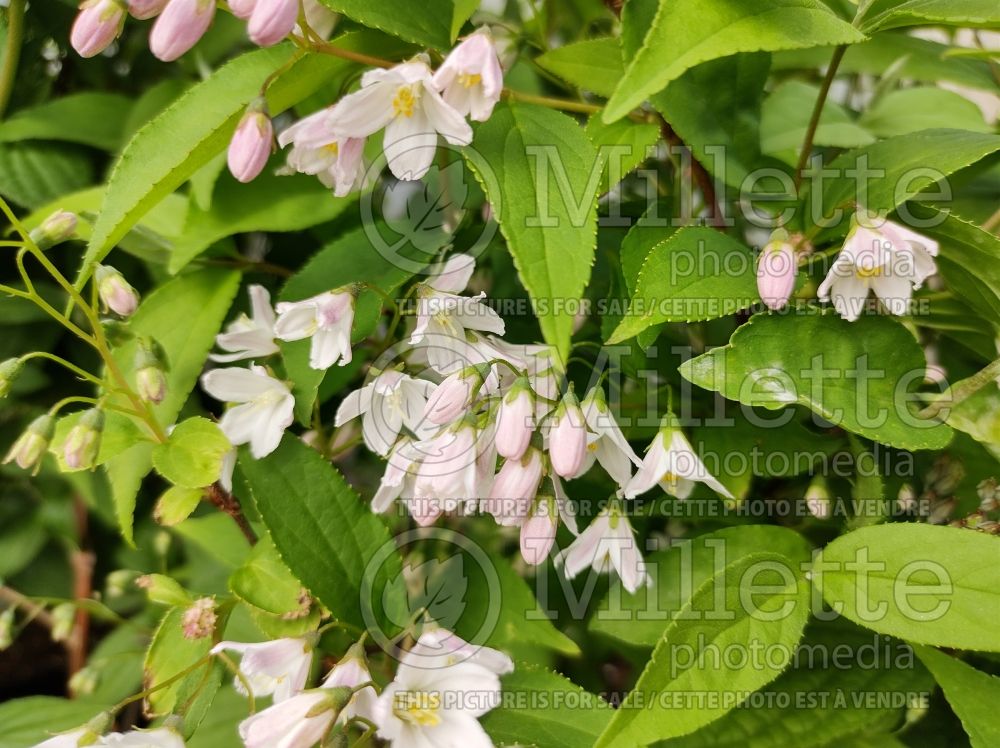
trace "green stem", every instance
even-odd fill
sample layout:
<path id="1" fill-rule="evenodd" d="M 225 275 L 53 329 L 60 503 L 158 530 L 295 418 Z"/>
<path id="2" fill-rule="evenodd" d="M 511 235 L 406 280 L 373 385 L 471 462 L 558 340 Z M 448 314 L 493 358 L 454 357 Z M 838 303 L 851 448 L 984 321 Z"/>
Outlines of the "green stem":
<path id="1" fill-rule="evenodd" d="M 37 358 L 43 358 L 57 363 L 72 371 L 82 378 L 90 382 L 99 386 L 103 386 L 102 380 L 96 376 L 86 371 L 72 363 L 54 354 L 42 351 L 31 352 L 20 357 L 22 362 Z"/>
<path id="2" fill-rule="evenodd" d="M 1000 374 L 1000 358 L 975 374 L 954 384 L 950 387 L 919 413 L 920 418 L 927 419 L 937 418 L 941 411 L 960 403 L 990 383 L 996 381 Z M 943 418 L 938 420 L 947 420 L 947 413 Z"/>
<path id="3" fill-rule="evenodd" d="M 812 149 L 815 136 L 830 88 L 847 48 L 847 45 L 838 45 L 834 51 L 826 74 L 823 80 L 811 117 L 805 136 L 795 174 L 795 185 L 797 189 L 801 185 Z"/>
<path id="4" fill-rule="evenodd" d="M 588 114 L 593 114 L 601 111 L 603 107 L 592 104 L 530 94 L 506 88 L 503 93 L 504 98 L 509 100 L 535 104 L 559 110 Z"/>
<path id="5" fill-rule="evenodd" d="M 12 97 L 24 34 L 24 20 L 26 0 L 10 0 L 7 13 L 7 36 L 2 65 L 0 69 L 0 120 L 3 116 Z"/>
<path id="6" fill-rule="evenodd" d="M 187 668 L 179 672 L 158 684 L 126 698 L 119 702 L 110 709 L 110 713 L 115 714 L 126 706 L 137 701 L 147 698 L 151 694 L 170 686 L 186 677 L 208 663 L 214 655 L 208 654 Z"/>

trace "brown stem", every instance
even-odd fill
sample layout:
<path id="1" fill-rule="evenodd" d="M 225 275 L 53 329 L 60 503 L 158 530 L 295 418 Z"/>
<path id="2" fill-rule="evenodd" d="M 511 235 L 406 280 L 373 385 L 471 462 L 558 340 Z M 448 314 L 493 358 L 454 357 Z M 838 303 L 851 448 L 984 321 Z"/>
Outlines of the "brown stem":
<path id="1" fill-rule="evenodd" d="M 71 551 L 70 560 L 73 577 L 73 598 L 78 602 L 89 600 L 92 594 L 92 585 L 95 557 L 93 553 L 82 549 L 86 542 L 88 531 L 88 517 L 86 504 L 79 495 L 74 495 L 74 511 L 77 537 L 80 548 Z M 77 605 L 72 633 L 65 643 L 68 659 L 68 674 L 70 677 L 85 667 L 88 651 L 90 617 L 84 605 Z"/>
<path id="2" fill-rule="evenodd" d="M 5 586 L 0 586 L 0 601 L 7 606 L 15 606 L 22 609 L 28 614 L 29 618 L 38 622 L 51 630 L 54 623 L 51 614 L 42 606 L 34 602 L 29 598 L 23 595 L 12 588 Z"/>
<path id="3" fill-rule="evenodd" d="M 795 173 L 795 182 L 796 189 L 801 185 L 811 152 L 816 132 L 828 94 L 841 62 L 847 49 L 847 45 L 839 45 L 834 51 L 826 74 L 823 80 L 810 120 L 803 143 Z"/>
<path id="4" fill-rule="evenodd" d="M 691 167 L 692 175 L 703 195 L 710 212 L 708 222 L 712 227 L 722 229 L 725 225 L 724 217 L 716 195 L 714 184 L 712 178 L 705 169 L 698 161 L 691 150 L 674 130 L 670 124 L 661 116 L 661 136 L 672 147 L 686 149 L 691 157 Z"/>
<path id="5" fill-rule="evenodd" d="M 258 537 L 244 514 L 239 500 L 219 484 L 215 483 L 206 489 L 206 498 L 219 509 L 232 517 L 248 542 L 252 545 L 257 543 Z"/>

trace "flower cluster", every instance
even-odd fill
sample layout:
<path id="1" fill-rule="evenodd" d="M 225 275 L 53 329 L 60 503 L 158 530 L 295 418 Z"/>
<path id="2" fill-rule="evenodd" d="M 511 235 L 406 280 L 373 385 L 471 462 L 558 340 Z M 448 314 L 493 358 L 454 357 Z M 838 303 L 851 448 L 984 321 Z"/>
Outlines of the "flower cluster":
<path id="1" fill-rule="evenodd" d="M 481 28 L 460 43 L 448 56 L 437 71 L 432 71 L 423 55 L 387 69 L 373 69 L 361 76 L 361 89 L 340 99 L 336 104 L 307 117 L 283 131 L 277 140 L 281 147 L 292 146 L 288 156 L 288 167 L 297 172 L 316 176 L 339 197 L 364 185 L 365 164 L 362 156 L 367 138 L 384 129 L 383 148 L 389 169 L 400 180 L 417 180 L 425 175 L 433 162 L 439 135 L 452 145 L 469 145 L 473 133 L 465 117 L 478 121 L 488 120 L 503 89 L 503 72 L 489 29 Z M 237 128 L 229 148 L 229 169 L 240 181 L 250 181 L 261 172 L 272 149 L 273 129 L 260 101 L 253 103 Z"/>

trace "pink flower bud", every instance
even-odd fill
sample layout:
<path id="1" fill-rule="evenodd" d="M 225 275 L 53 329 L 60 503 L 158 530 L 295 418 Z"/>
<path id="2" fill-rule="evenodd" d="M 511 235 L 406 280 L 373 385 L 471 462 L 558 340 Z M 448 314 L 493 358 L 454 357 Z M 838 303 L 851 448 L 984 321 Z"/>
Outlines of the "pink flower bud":
<path id="1" fill-rule="evenodd" d="M 2 464 L 7 464 L 13 461 L 21 468 L 27 470 L 38 466 L 48 447 L 54 433 L 54 418 L 46 414 L 35 419 L 28 428 L 14 443 L 4 459 Z"/>
<path id="2" fill-rule="evenodd" d="M 516 384 L 503 400 L 498 413 L 496 436 L 497 453 L 506 458 L 516 460 L 521 458 L 528 447 L 534 429 L 535 399 L 529 385 L 525 381 L 523 385 Z"/>
<path id="3" fill-rule="evenodd" d="M 244 116 L 234 134 L 228 150 L 228 164 L 230 172 L 240 182 L 247 183 L 256 178 L 261 172 L 266 164 L 271 152 L 274 133 L 271 121 L 265 111 L 251 107 Z"/>
<path id="4" fill-rule="evenodd" d="M 74 470 L 94 467 L 98 456 L 104 424 L 104 413 L 96 408 L 86 412 L 69 432 L 63 445 L 63 453 L 66 466 Z"/>
<path id="5" fill-rule="evenodd" d="M 157 58 L 166 62 L 174 61 L 193 47 L 207 31 L 214 17 L 216 6 L 215 0 L 170 0 L 152 28 L 149 41 L 150 49 Z"/>
<path id="6" fill-rule="evenodd" d="M 114 267 L 99 265 L 95 272 L 95 280 L 98 286 L 98 293 L 105 306 L 120 316 L 126 317 L 134 313 L 139 303 L 139 297 L 135 290 Z"/>
<path id="7" fill-rule="evenodd" d="M 232 14 L 238 18 L 245 20 L 250 18 L 257 4 L 257 0 L 229 0 L 229 8 Z"/>
<path id="8" fill-rule="evenodd" d="M 452 422 L 467 408 L 483 385 L 484 379 L 477 369 L 473 367 L 469 367 L 446 378 L 435 390 L 427 401 L 424 411 L 424 417 L 432 423 L 442 425 Z"/>
<path id="9" fill-rule="evenodd" d="M 559 476 L 569 479 L 576 477 L 585 462 L 587 447 L 587 431 L 584 417 L 577 398 L 570 392 L 565 395 L 555 416 L 556 421 L 549 434 L 549 453 L 553 469 Z"/>
<path id="10" fill-rule="evenodd" d="M 528 565 L 540 565 L 547 557 L 554 543 L 559 519 L 555 503 L 550 497 L 540 497 L 533 507 L 531 514 L 522 526 L 520 534 L 520 548 L 522 556 Z"/>
<path id="11" fill-rule="evenodd" d="M 152 18 L 160 14 L 169 0 L 127 0 L 129 14 L 133 17 L 139 20 L 144 20 Z"/>
<path id="12" fill-rule="evenodd" d="M 125 7 L 117 0 L 87 0 L 81 7 L 71 31 L 70 38 L 71 44 L 78 54 L 85 58 L 93 57 L 106 49 L 117 37 L 121 32 L 125 16 Z"/>
<path id="13" fill-rule="evenodd" d="M 786 304 L 794 288 L 797 266 L 794 248 L 785 237 L 774 237 L 763 249 L 760 256 L 757 271 L 757 285 L 759 294 L 767 307 L 772 310 L 778 310 Z"/>
<path id="14" fill-rule="evenodd" d="M 248 28 L 248 37 L 256 44 L 260 46 L 270 46 L 279 42 L 290 34 L 297 22 L 299 6 L 298 0 L 257 0 L 249 19 Z"/>
<path id="15" fill-rule="evenodd" d="M 533 500 L 543 476 L 543 465 L 540 453 L 535 449 L 530 449 L 521 460 L 508 460 L 497 475 L 491 490 L 489 498 L 484 505 L 487 511 L 493 515 L 499 524 L 507 526 L 516 526 L 522 524 L 527 517 Z"/>

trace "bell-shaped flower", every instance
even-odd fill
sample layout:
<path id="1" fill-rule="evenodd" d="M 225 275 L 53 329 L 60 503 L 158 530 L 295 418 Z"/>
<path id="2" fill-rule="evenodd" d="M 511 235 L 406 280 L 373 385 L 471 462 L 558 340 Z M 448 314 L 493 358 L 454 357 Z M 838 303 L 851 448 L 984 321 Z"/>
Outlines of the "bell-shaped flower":
<path id="1" fill-rule="evenodd" d="M 579 402 L 572 391 L 567 391 L 556 411 L 548 436 L 549 456 L 555 473 L 564 478 L 571 479 L 579 476 L 585 465 L 587 453 L 588 433 L 585 419 Z"/>
<path id="2" fill-rule="evenodd" d="M 532 504 L 529 515 L 520 528 L 520 548 L 521 554 L 526 563 L 530 565 L 539 565 L 547 558 L 554 544 L 559 523 L 559 516 L 555 499 L 549 496 L 538 496 Z"/>
<path id="3" fill-rule="evenodd" d="M 353 291 L 348 287 L 322 293 L 304 301 L 279 303 L 276 308 L 278 318 L 275 324 L 275 334 L 280 340 L 291 341 L 311 338 L 310 365 L 312 369 L 325 370 L 337 363 L 342 366 L 352 361 L 351 339 L 355 299 Z"/>
<path id="4" fill-rule="evenodd" d="M 299 11 L 299 0 L 257 0 L 249 18 L 247 29 L 248 35 L 251 41 L 260 46 L 270 46 L 279 42 L 290 34 L 296 25 Z"/>
<path id="5" fill-rule="evenodd" d="M 84 58 L 89 58 L 97 55 L 109 46 L 121 32 L 124 24 L 126 9 L 121 0 L 87 0 L 81 6 L 70 33 L 70 42 L 75 51 Z"/>
<path id="6" fill-rule="evenodd" d="M 459 294 L 466 289 L 475 270 L 475 258 L 465 253 L 451 254 L 444 262 L 435 265 L 428 272 L 428 277 L 424 284 L 437 291 L 454 294 Z"/>
<path id="7" fill-rule="evenodd" d="M 590 431 L 587 446 L 588 454 L 597 460 L 613 480 L 624 487 L 632 477 L 632 466 L 640 466 L 642 462 L 627 441 L 607 404 L 603 391 L 600 387 L 595 387 L 587 395 L 582 404 L 585 421 Z"/>
<path id="8" fill-rule="evenodd" d="M 472 139 L 472 130 L 461 114 L 447 104 L 433 84 L 431 69 L 423 60 L 414 60 L 386 70 L 370 70 L 362 76 L 360 90 L 341 99 L 329 113 L 330 126 L 340 135 L 350 138 L 366 138 L 385 127 L 383 146 L 390 171 L 400 180 L 418 180 L 427 173 L 435 156 L 439 134 L 452 145 L 468 145 Z"/>
<path id="9" fill-rule="evenodd" d="M 612 505 L 604 509 L 580 535 L 556 557 L 556 564 L 563 566 L 567 578 L 572 579 L 587 568 L 592 568 L 599 573 L 614 570 L 621 579 L 626 590 L 633 593 L 649 581 L 633 529 L 630 523 L 617 507 Z"/>
<path id="10" fill-rule="evenodd" d="M 129 14 L 138 20 L 146 20 L 157 16 L 163 9 L 166 5 L 168 0 L 128 0 L 127 5 Z"/>
<path id="11" fill-rule="evenodd" d="M 55 429 L 55 421 L 52 415 L 43 414 L 32 421 L 26 430 L 13 444 L 4 458 L 2 464 L 8 464 L 14 461 L 21 469 L 28 470 L 34 468 L 36 473 L 53 437 Z"/>
<path id="12" fill-rule="evenodd" d="M 685 499 L 691 495 L 695 482 L 701 482 L 725 498 L 732 498 L 732 494 L 711 474 L 680 429 L 679 422 L 671 413 L 663 419 L 661 428 L 648 448 L 639 470 L 624 488 L 624 495 L 627 499 L 639 496 L 659 484 L 663 490 L 679 499 Z"/>
<path id="13" fill-rule="evenodd" d="M 505 526 L 519 526 L 526 521 L 544 474 L 544 465 L 541 453 L 537 449 L 529 448 L 521 459 L 508 459 L 496 476 L 488 498 L 483 504 L 483 509 L 493 515 L 498 523 Z"/>
<path id="14" fill-rule="evenodd" d="M 514 664 L 510 657 L 502 651 L 485 646 L 469 643 L 456 634 L 434 624 L 428 624 L 423 630 L 414 646 L 401 657 L 401 662 L 410 667 L 421 667 L 425 669 L 441 668 L 469 662 L 500 676 L 513 672 Z"/>
<path id="15" fill-rule="evenodd" d="M 202 37 L 211 25 L 216 9 L 216 0 L 170 0 L 155 22 L 149 38 L 149 47 L 154 56 L 165 62 L 174 61 L 192 48 Z"/>
<path id="16" fill-rule="evenodd" d="M 134 730 L 124 733 L 110 733 L 103 736 L 92 745 L 122 748 L 185 748 L 185 744 L 181 734 L 171 727 L 161 727 L 148 730 Z"/>
<path id="17" fill-rule="evenodd" d="M 479 498 L 477 488 L 479 484 L 478 463 L 479 454 L 478 431 L 470 421 L 463 421 L 443 430 L 437 435 L 418 444 L 422 457 L 416 476 L 411 512 L 431 521 L 445 511 L 452 511 L 466 501 Z"/>
<path id="18" fill-rule="evenodd" d="M 521 376 L 503 398 L 497 415 L 496 446 L 499 455 L 509 459 L 520 459 L 527 449 L 535 428 L 535 417 L 536 401 L 528 379 Z"/>
<path id="19" fill-rule="evenodd" d="M 364 168 L 363 155 L 365 138 L 346 138 L 335 133 L 330 126 L 330 109 L 325 109 L 303 119 L 281 132 L 278 138 L 279 145 L 283 148 L 291 144 L 292 148 L 288 156 L 288 165 L 297 172 L 318 176 L 323 183 L 334 191 L 335 196 L 343 197 L 361 186 L 364 180 Z"/>
<path id="20" fill-rule="evenodd" d="M 874 230 L 883 235 L 892 245 L 897 252 L 908 253 L 911 259 L 912 270 L 911 279 L 915 289 L 919 289 L 926 279 L 937 272 L 936 264 L 934 259 L 939 251 L 939 245 L 937 241 L 916 232 L 901 224 L 885 219 L 880 225 L 874 227 Z"/>
<path id="21" fill-rule="evenodd" d="M 470 366 L 445 378 L 428 399 L 424 412 L 425 418 L 432 423 L 442 425 L 450 423 L 469 408 L 482 389 L 485 379 L 481 366 Z"/>
<path id="22" fill-rule="evenodd" d="M 410 339 L 411 344 L 420 345 L 425 349 L 429 364 L 438 372 L 450 373 L 457 367 L 463 367 L 483 356 L 468 341 L 467 331 L 480 331 L 503 335 L 505 331 L 505 324 L 496 311 L 484 303 L 485 292 L 473 297 L 460 296 L 435 290 L 424 285 L 419 292 L 416 309 L 417 322 Z"/>
<path id="23" fill-rule="evenodd" d="M 416 522 L 422 526 L 431 525 L 440 514 L 434 507 L 415 499 L 415 487 L 417 470 L 423 456 L 417 444 L 408 437 L 402 437 L 393 449 L 388 458 L 388 462 L 379 487 L 372 500 L 372 510 L 377 513 L 387 513 L 397 500 L 402 501 Z"/>
<path id="24" fill-rule="evenodd" d="M 426 402 L 435 388 L 433 382 L 412 378 L 395 370 L 388 370 L 378 374 L 373 381 L 349 394 L 340 405 L 335 416 L 335 426 L 340 427 L 354 418 L 361 417 L 363 438 L 369 449 L 382 456 L 387 456 L 397 440 L 404 425 L 420 438 L 429 436 L 429 429 L 423 417 Z"/>
<path id="25" fill-rule="evenodd" d="M 263 367 L 252 365 L 249 369 L 235 368 L 215 369 L 202 376 L 202 387 L 211 396 L 223 402 L 238 404 L 226 411 L 219 422 L 220 428 L 234 446 L 249 443 L 254 457 L 259 459 L 273 452 L 278 446 L 285 430 L 292 424 L 294 417 L 294 398 L 286 384 L 269 375 Z"/>
<path id="26" fill-rule="evenodd" d="M 108 309 L 123 317 L 129 316 L 135 312 L 139 304 L 139 296 L 135 290 L 114 267 L 103 265 L 98 265 L 95 270 L 94 279 L 97 284 L 99 297 L 103 305 Z"/>
<path id="27" fill-rule="evenodd" d="M 250 106 L 235 131 L 227 152 L 227 164 L 230 172 L 240 183 L 249 183 L 261 173 L 265 166 L 271 153 L 274 136 L 273 125 L 266 109 L 266 103 L 260 98 Z"/>
<path id="28" fill-rule="evenodd" d="M 788 232 L 778 228 L 772 235 L 770 240 L 761 251 L 757 268 L 757 286 L 759 295 L 766 306 L 772 310 L 778 310 L 785 306 L 794 289 L 797 267 L 795 248 L 789 240 Z"/>
<path id="29" fill-rule="evenodd" d="M 249 717 L 240 723 L 238 730 L 246 748 L 311 748 L 321 741 L 339 717 L 347 697 L 343 688 L 331 689 L 323 688 L 305 691 L 273 705 Z"/>
<path id="30" fill-rule="evenodd" d="M 503 90 L 503 72 L 494 42 L 488 28 L 483 27 L 455 47 L 434 75 L 434 84 L 442 93 L 444 101 L 464 116 L 470 116 L 473 120 L 483 122 L 489 118 Z"/>
<path id="31" fill-rule="evenodd" d="M 243 20 L 249 19 L 257 5 L 258 0 L 228 0 L 228 6 L 230 11 L 234 16 Z"/>
<path id="32" fill-rule="evenodd" d="M 223 651 L 233 651 L 243 655 L 239 667 L 255 698 L 272 695 L 275 703 L 282 701 L 302 691 L 308 678 L 313 657 L 314 637 L 298 637 L 281 639 L 260 643 L 244 643 L 224 641 L 212 647 L 211 654 L 217 654 Z M 247 695 L 243 678 L 236 678 L 233 685 L 240 694 Z"/>
<path id="33" fill-rule="evenodd" d="M 216 336 L 216 346 L 230 353 L 210 355 L 211 359 L 218 362 L 230 362 L 246 359 L 265 358 L 279 352 L 279 348 L 274 339 L 275 314 L 271 306 L 269 292 L 262 285 L 252 285 L 247 289 L 251 301 L 252 317 L 242 314 L 227 326 L 226 331 Z"/>
<path id="34" fill-rule="evenodd" d="M 333 668 L 322 683 L 322 688 L 334 688 L 341 687 L 356 689 L 373 681 L 364 659 L 364 649 L 356 643 Z M 374 714 L 377 694 L 373 686 L 368 686 L 356 691 L 341 711 L 338 722 L 344 722 L 355 717 L 371 720 Z"/>

